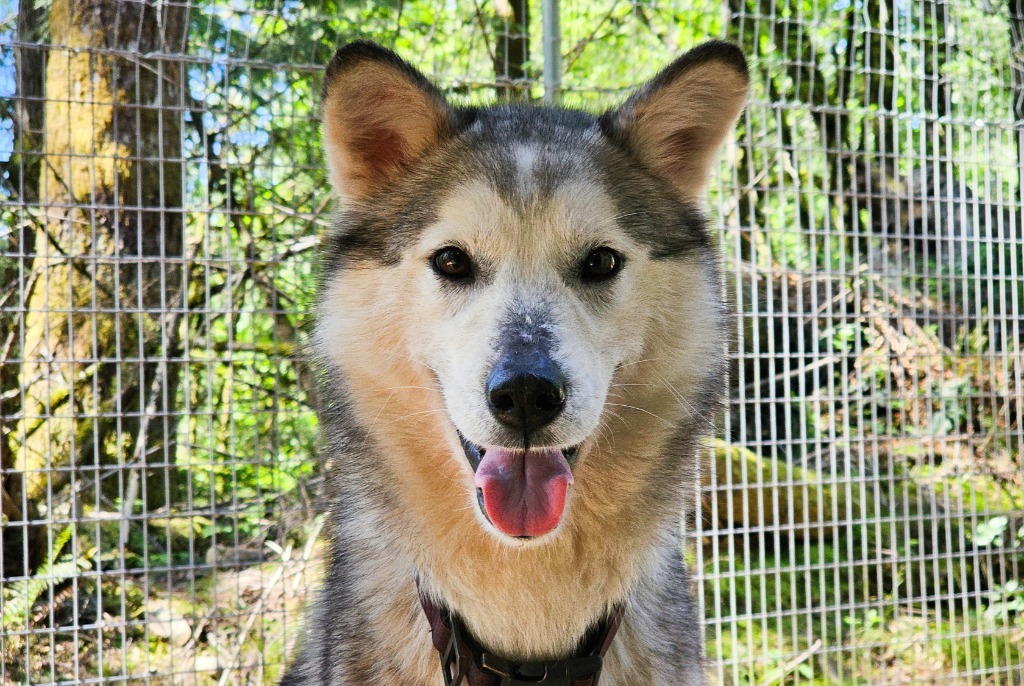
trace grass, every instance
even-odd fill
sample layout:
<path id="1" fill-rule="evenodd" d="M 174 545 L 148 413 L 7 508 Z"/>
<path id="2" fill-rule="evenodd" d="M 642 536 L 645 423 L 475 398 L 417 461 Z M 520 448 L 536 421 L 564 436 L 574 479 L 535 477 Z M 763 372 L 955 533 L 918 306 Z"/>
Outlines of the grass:
<path id="1" fill-rule="evenodd" d="M 1002 479 L 997 468 L 966 473 L 951 459 L 933 465 L 904 462 L 906 470 L 872 478 L 886 488 L 868 489 L 854 476 L 832 477 L 766 461 L 744 448 L 716 441 L 712 468 L 706 476 L 703 511 L 711 516 L 700 554 L 690 558 L 702 563 L 707 648 L 713 684 L 872 684 L 933 683 L 1024 684 L 1024 591 L 1018 579 L 1024 572 L 1024 525 L 1018 514 L 1024 507 L 1024 485 L 1018 475 Z"/>

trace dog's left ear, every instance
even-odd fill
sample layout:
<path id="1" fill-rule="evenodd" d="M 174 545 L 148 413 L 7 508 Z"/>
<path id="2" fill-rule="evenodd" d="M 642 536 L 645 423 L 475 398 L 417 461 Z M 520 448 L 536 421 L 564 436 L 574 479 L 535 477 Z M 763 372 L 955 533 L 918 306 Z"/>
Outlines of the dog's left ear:
<path id="1" fill-rule="evenodd" d="M 633 152 L 649 170 L 675 188 L 685 199 L 696 202 L 702 200 L 719 147 L 732 131 L 745 103 L 749 82 L 746 60 L 738 47 L 727 42 L 713 41 L 698 46 L 681 56 L 631 96 L 620 108 L 606 112 L 600 119 L 601 128 L 611 140 Z"/>

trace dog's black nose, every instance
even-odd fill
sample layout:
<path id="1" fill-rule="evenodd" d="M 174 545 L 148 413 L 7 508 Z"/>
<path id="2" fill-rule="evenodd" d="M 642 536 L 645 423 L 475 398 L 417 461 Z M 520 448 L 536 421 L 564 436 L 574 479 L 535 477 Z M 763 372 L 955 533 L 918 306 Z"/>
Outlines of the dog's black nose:
<path id="1" fill-rule="evenodd" d="M 565 378 L 559 370 L 548 358 L 543 363 L 530 365 L 528 369 L 523 369 L 524 365 L 499 363 L 488 377 L 486 390 L 490 411 L 500 423 L 527 436 L 549 424 L 562 412 L 565 404 Z"/>

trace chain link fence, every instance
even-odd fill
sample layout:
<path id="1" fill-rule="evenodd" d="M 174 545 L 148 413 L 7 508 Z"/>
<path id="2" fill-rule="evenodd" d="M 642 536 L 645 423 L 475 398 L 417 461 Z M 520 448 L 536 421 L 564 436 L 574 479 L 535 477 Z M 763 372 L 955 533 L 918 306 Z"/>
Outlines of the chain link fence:
<path id="1" fill-rule="evenodd" d="M 288 660 L 308 590 L 320 572 L 315 383 L 304 362 L 319 237 L 331 223 L 316 120 L 321 72 L 337 44 L 361 36 L 393 46 L 422 68 L 455 100 L 544 99 L 591 108 L 609 106 L 687 47 L 712 36 L 738 42 L 751 59 L 754 93 L 711 192 L 733 307 L 729 404 L 708 455 L 697 514 L 686 519 L 687 556 L 699 584 L 711 684 L 1024 684 L 1024 360 L 1024 12 L 1020 0 L 761 0 L 489 2 L 234 0 L 0 0 L 0 493 L 0 653 L 3 684 L 118 682 L 213 684 L 272 683 Z"/>

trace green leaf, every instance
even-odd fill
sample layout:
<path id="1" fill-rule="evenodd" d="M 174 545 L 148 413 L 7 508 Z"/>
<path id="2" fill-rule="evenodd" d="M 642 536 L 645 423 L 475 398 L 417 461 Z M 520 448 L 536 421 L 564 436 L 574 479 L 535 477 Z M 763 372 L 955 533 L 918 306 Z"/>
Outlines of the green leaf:
<path id="1" fill-rule="evenodd" d="M 976 545 L 981 547 L 988 546 L 994 543 L 998 546 L 1001 546 L 1003 541 L 1002 535 L 1008 524 L 1008 518 L 1004 516 L 997 516 L 978 524 L 974 534 L 973 539 Z"/>

